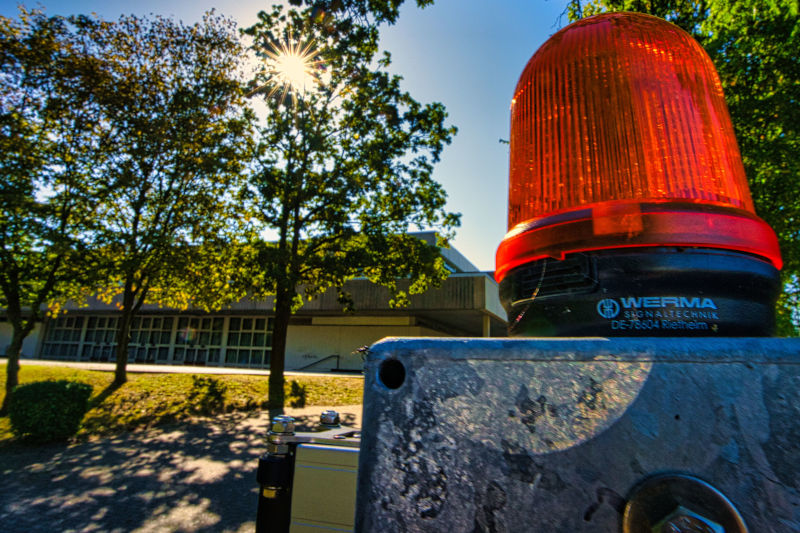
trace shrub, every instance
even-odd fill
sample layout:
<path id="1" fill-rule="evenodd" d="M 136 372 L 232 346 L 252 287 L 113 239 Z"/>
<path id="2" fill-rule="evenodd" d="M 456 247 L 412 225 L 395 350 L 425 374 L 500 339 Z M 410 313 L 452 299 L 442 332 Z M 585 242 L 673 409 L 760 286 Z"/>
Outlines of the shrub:
<path id="1" fill-rule="evenodd" d="M 35 382 L 17 386 L 12 393 L 9 404 L 9 417 L 12 431 L 16 437 L 35 442 L 46 442 L 66 440 L 75 435 L 88 408 L 88 400 L 92 392 L 92 387 L 88 384 L 71 381 L 61 380 Z"/>

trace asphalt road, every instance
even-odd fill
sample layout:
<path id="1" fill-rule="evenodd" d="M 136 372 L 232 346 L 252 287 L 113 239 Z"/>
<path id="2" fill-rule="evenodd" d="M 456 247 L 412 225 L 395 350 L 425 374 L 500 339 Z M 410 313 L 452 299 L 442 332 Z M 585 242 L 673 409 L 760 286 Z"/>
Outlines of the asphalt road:
<path id="1" fill-rule="evenodd" d="M 0 449 L 0 530 L 6 533 L 43 532 L 254 532 L 258 490 L 256 480 L 257 458 L 264 453 L 269 413 L 248 414 L 234 414 L 77 444 L 17 447 Z M 306 430 L 317 424 L 320 412 L 328 406 L 285 410 L 297 419 L 300 430 Z M 361 406 L 333 407 L 342 414 L 343 425 L 361 427 Z"/>

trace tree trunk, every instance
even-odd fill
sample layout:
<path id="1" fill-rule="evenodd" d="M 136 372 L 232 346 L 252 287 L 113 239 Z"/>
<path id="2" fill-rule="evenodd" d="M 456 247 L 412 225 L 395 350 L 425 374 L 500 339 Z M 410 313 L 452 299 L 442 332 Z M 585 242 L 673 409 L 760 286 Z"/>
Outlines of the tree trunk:
<path id="1" fill-rule="evenodd" d="M 124 312 L 117 332 L 115 349 L 116 355 L 115 378 L 113 384 L 116 386 L 120 386 L 126 383 L 127 379 L 128 346 L 130 330 L 130 322 L 126 317 Z"/>
<path id="2" fill-rule="evenodd" d="M 33 328 L 29 325 L 23 326 L 17 323 L 13 323 L 13 327 L 12 340 L 6 351 L 7 362 L 6 377 L 5 395 L 2 406 L 0 408 L 0 415 L 4 416 L 8 414 L 8 406 L 12 391 L 19 383 L 19 373 L 20 367 L 19 363 L 21 350 L 24 340 Z"/>
<path id="3" fill-rule="evenodd" d="M 275 315 L 273 329 L 270 362 L 269 389 L 269 401 L 270 409 L 284 408 L 284 381 L 285 357 L 289 323 L 291 315 L 291 309 L 292 297 L 291 292 L 283 288 L 279 288 L 276 295 L 275 306 Z"/>
<path id="4" fill-rule="evenodd" d="M 116 342 L 116 360 L 114 386 L 120 386 L 126 383 L 127 379 L 128 346 L 130 339 L 130 332 L 134 309 L 135 296 L 133 292 L 130 288 L 132 284 L 128 281 L 123 296 L 122 312 L 117 331 Z"/>

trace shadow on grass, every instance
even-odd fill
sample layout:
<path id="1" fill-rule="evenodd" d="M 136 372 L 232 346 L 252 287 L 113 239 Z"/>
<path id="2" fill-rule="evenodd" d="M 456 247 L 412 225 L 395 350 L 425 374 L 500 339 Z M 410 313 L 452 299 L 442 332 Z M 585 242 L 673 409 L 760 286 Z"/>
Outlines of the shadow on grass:
<path id="1" fill-rule="evenodd" d="M 89 410 L 93 409 L 99 406 L 108 398 L 122 386 L 113 382 L 97 395 L 89 400 Z"/>
<path id="2" fill-rule="evenodd" d="M 299 384 L 297 381 L 293 380 L 290 383 L 290 388 L 289 393 L 286 399 L 291 407 L 301 408 L 306 406 L 308 392 L 307 391 L 307 386 Z"/>
<path id="3" fill-rule="evenodd" d="M 90 408 L 82 423 L 83 430 L 77 437 L 84 440 L 90 435 L 111 435 L 122 432 L 153 428 L 185 421 L 197 416 L 210 416 L 226 414 L 225 388 L 225 384 L 212 377 L 192 375 L 192 386 L 179 393 L 172 391 L 155 399 L 146 391 L 134 389 L 121 394 L 115 398 L 111 397 L 126 385 L 109 384 L 100 394 L 90 400 Z M 258 406 L 252 405 L 250 410 Z"/>

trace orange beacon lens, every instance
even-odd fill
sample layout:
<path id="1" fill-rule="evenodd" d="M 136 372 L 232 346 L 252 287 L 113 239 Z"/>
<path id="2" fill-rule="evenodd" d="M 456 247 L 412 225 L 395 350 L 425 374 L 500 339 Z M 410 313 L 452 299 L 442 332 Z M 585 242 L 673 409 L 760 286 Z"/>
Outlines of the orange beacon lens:
<path id="1" fill-rule="evenodd" d="M 663 19 L 636 13 L 610 13 L 583 19 L 557 32 L 534 54 L 523 71 L 512 98 L 509 188 L 509 231 L 496 252 L 496 274 L 513 335 L 683 336 L 688 335 L 770 335 L 774 326 L 774 305 L 779 289 L 780 254 L 774 231 L 755 214 L 735 136 L 716 70 L 705 51 L 683 30 Z"/>

